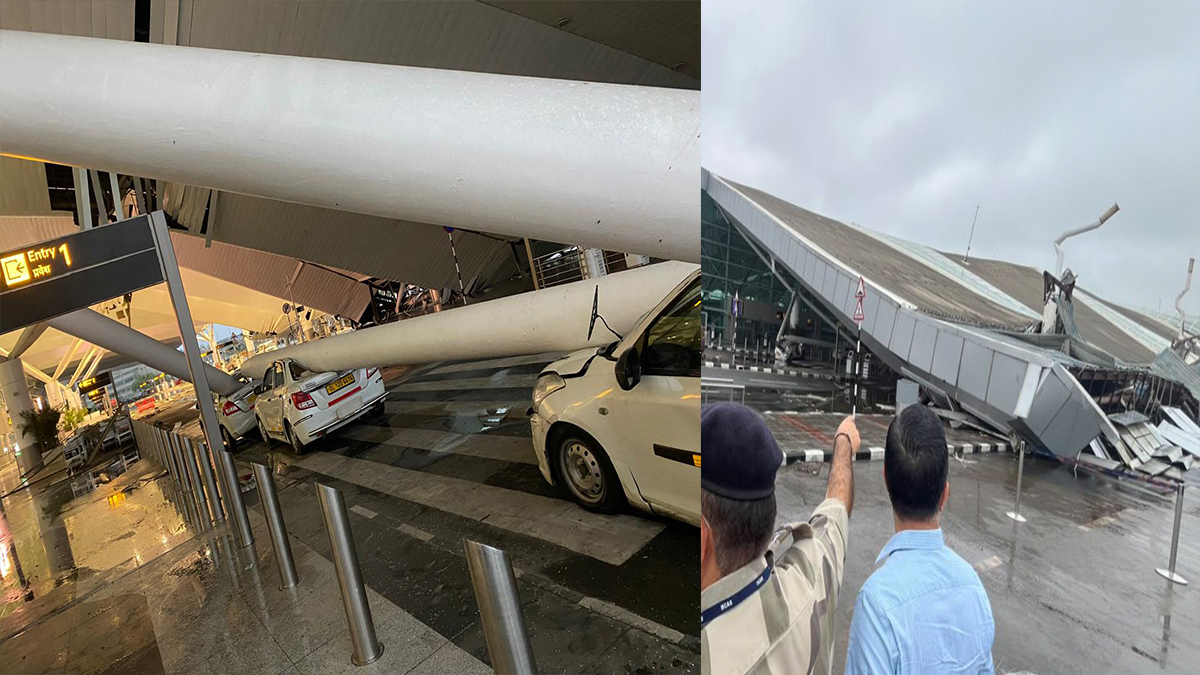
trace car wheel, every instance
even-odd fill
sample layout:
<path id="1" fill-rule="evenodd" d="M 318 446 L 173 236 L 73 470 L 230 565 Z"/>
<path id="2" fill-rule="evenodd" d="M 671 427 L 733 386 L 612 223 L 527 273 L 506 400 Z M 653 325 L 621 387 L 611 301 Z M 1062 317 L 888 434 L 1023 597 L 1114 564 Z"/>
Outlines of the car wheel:
<path id="1" fill-rule="evenodd" d="M 296 454 L 303 454 L 304 450 L 304 446 L 301 442 L 289 423 L 285 423 L 285 432 L 289 442 Z"/>
<path id="2" fill-rule="evenodd" d="M 236 450 L 237 442 L 228 429 L 221 425 L 221 435 L 227 450 L 227 451 L 232 452 Z"/>
<path id="3" fill-rule="evenodd" d="M 575 500 L 587 510 L 603 513 L 614 513 L 624 504 L 624 495 L 615 471 L 605 453 L 594 441 L 579 434 L 568 433 L 563 436 L 557 445 L 556 456 L 558 475 Z"/>
<path id="4" fill-rule="evenodd" d="M 381 399 L 379 402 L 372 406 L 370 413 L 373 416 L 382 416 L 385 411 L 385 401 Z"/>
<path id="5" fill-rule="evenodd" d="M 268 433 L 265 426 L 259 417 L 256 414 L 256 419 L 258 430 L 264 442 L 269 446 L 272 444 L 272 438 Z"/>

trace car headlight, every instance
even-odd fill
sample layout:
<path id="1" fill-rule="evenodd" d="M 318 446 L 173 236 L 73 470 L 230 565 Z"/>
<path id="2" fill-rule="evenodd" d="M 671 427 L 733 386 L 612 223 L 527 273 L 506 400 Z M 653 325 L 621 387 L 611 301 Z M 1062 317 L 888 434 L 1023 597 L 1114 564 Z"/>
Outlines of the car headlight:
<path id="1" fill-rule="evenodd" d="M 533 407 L 537 408 L 545 397 L 554 392 L 565 387 L 565 382 L 563 378 L 555 373 L 548 373 L 539 377 L 534 388 L 532 399 Z"/>

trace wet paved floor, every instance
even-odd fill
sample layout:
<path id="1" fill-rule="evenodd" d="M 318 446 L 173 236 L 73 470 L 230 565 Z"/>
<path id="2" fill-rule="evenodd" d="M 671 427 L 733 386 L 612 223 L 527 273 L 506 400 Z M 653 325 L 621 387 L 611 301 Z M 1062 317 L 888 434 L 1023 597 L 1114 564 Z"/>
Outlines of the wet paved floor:
<path id="1" fill-rule="evenodd" d="M 464 536 L 508 550 L 514 561 L 536 658 L 543 671 L 560 673 L 634 671 L 661 673 L 698 671 L 698 529 L 634 511 L 603 517 L 581 509 L 543 480 L 537 467 L 526 415 L 535 378 L 553 354 L 430 366 L 389 381 L 384 415 L 360 419 L 298 455 L 286 446 L 247 438 L 236 453 L 244 475 L 250 461 L 266 461 L 275 466 L 281 481 L 279 495 L 289 532 L 319 555 L 328 558 L 328 544 L 313 484 L 318 481 L 342 488 L 367 585 L 474 658 L 488 660 L 463 551 Z M 180 430 L 198 434 L 195 421 Z M 253 512 L 257 512 L 256 494 L 248 493 Z"/>
<path id="2" fill-rule="evenodd" d="M 1167 565 L 1175 497 L 1147 491 L 1140 486 L 1080 471 L 1078 475 L 1053 460 L 1027 458 L 1021 509 L 1029 522 L 1018 525 L 1004 515 L 1013 508 L 1018 458 L 1011 454 L 989 454 L 951 461 L 951 496 L 942 521 L 948 545 L 977 569 L 989 595 L 997 628 L 993 651 L 997 673 L 1192 673 L 1200 659 L 1200 500 L 1192 489 L 1185 504 L 1176 570 L 1192 583 L 1176 587 L 1157 575 L 1153 569 Z M 838 620 L 834 672 L 841 673 L 855 594 L 874 568 L 875 557 L 894 532 L 880 463 L 855 463 L 855 498 Z M 777 480 L 779 521 L 806 519 L 825 494 L 828 465 L 794 464 L 782 469 Z"/>
<path id="3" fill-rule="evenodd" d="M 846 418 L 846 413 L 810 413 L 768 412 L 763 416 L 781 448 L 789 455 L 807 450 L 831 450 L 838 425 Z M 884 447 L 888 427 L 894 417 L 889 414 L 858 414 L 856 420 L 863 449 Z M 946 426 L 944 430 L 947 444 L 957 449 L 984 444 L 995 445 L 1006 442 L 967 428 L 954 429 Z"/>

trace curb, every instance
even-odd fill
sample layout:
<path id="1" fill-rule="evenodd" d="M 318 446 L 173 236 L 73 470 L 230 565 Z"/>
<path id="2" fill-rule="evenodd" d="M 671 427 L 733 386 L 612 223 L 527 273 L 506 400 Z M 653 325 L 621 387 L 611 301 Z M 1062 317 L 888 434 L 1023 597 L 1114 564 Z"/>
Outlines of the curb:
<path id="1" fill-rule="evenodd" d="M 767 367 L 751 366 L 738 366 L 734 367 L 729 364 L 721 362 L 705 361 L 704 366 L 709 368 L 730 369 L 769 374 L 780 374 L 795 377 L 819 379 L 832 379 L 832 376 L 821 374 L 816 374 L 803 370 L 784 369 Z"/>
<path id="2" fill-rule="evenodd" d="M 1011 444 L 1005 442 L 973 444 L 969 443 L 956 445 L 948 444 L 947 449 L 953 456 L 960 457 L 965 455 L 989 453 L 1012 452 Z M 831 461 L 833 457 L 833 450 L 807 449 L 805 450 L 785 450 L 785 465 L 799 462 L 806 463 L 826 463 Z M 862 461 L 882 460 L 884 456 L 884 447 L 871 447 L 858 451 L 852 459 L 857 462 Z"/>

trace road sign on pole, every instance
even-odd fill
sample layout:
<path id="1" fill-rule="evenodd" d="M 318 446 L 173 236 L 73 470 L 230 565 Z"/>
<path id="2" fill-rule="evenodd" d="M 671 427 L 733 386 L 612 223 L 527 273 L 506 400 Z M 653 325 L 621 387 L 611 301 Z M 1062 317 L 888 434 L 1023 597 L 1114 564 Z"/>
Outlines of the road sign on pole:
<path id="1" fill-rule="evenodd" d="M 862 323 L 865 318 L 863 303 L 865 296 L 865 284 L 863 279 L 860 275 L 855 296 L 857 299 L 856 308 L 853 319 L 858 326 L 858 336 L 856 344 L 855 358 L 856 362 L 854 392 L 854 396 L 852 404 L 852 414 L 856 415 L 859 386 L 859 382 L 861 378 L 861 337 Z"/>

